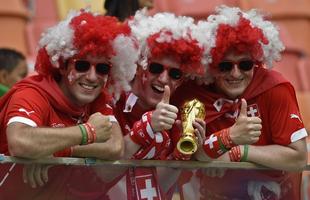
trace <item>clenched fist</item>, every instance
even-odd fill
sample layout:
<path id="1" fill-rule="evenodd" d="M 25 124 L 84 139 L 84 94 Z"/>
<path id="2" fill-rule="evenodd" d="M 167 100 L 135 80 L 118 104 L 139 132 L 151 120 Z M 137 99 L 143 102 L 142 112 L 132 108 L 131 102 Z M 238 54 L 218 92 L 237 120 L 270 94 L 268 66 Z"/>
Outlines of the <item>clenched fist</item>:
<path id="1" fill-rule="evenodd" d="M 97 138 L 95 142 L 104 142 L 108 140 L 111 136 L 112 132 L 112 124 L 110 121 L 109 117 L 98 112 L 91 115 L 88 121 L 88 123 L 90 123 L 95 130 L 96 134 L 96 138 Z"/>

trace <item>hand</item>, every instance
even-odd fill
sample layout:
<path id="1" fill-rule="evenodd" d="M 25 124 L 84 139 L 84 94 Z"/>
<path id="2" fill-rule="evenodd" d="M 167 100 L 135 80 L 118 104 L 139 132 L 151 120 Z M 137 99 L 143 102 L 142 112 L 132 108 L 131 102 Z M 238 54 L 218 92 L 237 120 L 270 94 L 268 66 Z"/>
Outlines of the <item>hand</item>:
<path id="1" fill-rule="evenodd" d="M 212 158 L 209 157 L 205 152 L 203 148 L 204 141 L 206 140 L 205 131 L 206 133 L 206 124 L 204 120 L 196 118 L 194 122 L 193 121 L 193 126 L 195 129 L 195 135 L 197 136 L 198 144 L 198 148 L 196 153 L 194 154 L 196 159 L 200 161 L 210 161 Z"/>
<path id="2" fill-rule="evenodd" d="M 230 136 L 232 140 L 235 144 L 252 144 L 258 141 L 261 134 L 262 124 L 261 125 L 262 121 L 259 117 L 248 117 L 247 114 L 247 103 L 245 99 L 242 99 L 240 114 L 237 119 L 235 124 L 231 127 L 230 128 Z"/>
<path id="3" fill-rule="evenodd" d="M 37 186 L 41 186 L 40 187 L 44 185 L 48 182 L 48 172 L 49 168 L 53 165 L 37 164 L 25 164 L 23 170 L 23 177 L 24 183 L 29 183 L 32 188 L 36 188 Z"/>
<path id="4" fill-rule="evenodd" d="M 158 132 L 171 129 L 177 117 L 178 109 L 174 106 L 169 104 L 170 96 L 170 89 L 167 85 L 164 87 L 164 91 L 162 99 L 157 105 L 155 110 L 153 112 L 151 119 L 151 125 L 153 129 L 154 132 Z"/>
<path id="5" fill-rule="evenodd" d="M 89 123 L 92 125 L 95 130 L 96 134 L 96 142 L 104 142 L 111 138 L 112 130 L 112 124 L 110 121 L 109 117 L 98 112 L 93 114 L 92 114 L 89 119 L 88 122 Z"/>
<path id="6" fill-rule="evenodd" d="M 217 177 L 222 178 L 224 176 L 227 169 L 221 168 L 206 168 L 208 169 L 204 169 L 202 170 L 205 175 L 211 177 Z"/>

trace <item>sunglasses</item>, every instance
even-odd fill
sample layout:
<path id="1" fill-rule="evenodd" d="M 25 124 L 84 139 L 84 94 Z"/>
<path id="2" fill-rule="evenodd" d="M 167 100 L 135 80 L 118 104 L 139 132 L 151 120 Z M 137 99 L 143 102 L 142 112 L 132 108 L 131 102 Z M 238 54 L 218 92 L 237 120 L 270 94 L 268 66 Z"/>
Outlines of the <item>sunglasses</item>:
<path id="1" fill-rule="evenodd" d="M 243 60 L 235 62 L 231 61 L 226 61 L 220 62 L 218 65 L 218 69 L 219 67 L 220 72 L 229 72 L 233 69 L 234 65 L 237 65 L 239 69 L 240 70 L 245 71 L 249 71 L 253 68 L 255 63 L 251 60 Z"/>
<path id="2" fill-rule="evenodd" d="M 165 69 L 169 70 L 168 74 L 170 78 L 175 79 L 173 80 L 178 80 L 182 78 L 183 74 L 183 73 L 180 69 L 176 68 L 173 68 L 167 67 L 161 64 L 155 62 L 151 62 L 153 63 L 150 63 L 148 68 L 150 73 L 155 74 L 161 74 Z"/>
<path id="3" fill-rule="evenodd" d="M 94 65 L 95 66 L 96 72 L 99 75 L 105 75 L 109 74 L 111 68 L 111 64 L 107 63 L 98 63 L 94 64 L 89 62 L 90 61 L 84 60 L 74 60 L 74 66 L 76 71 L 82 73 L 88 72 L 92 65 Z"/>

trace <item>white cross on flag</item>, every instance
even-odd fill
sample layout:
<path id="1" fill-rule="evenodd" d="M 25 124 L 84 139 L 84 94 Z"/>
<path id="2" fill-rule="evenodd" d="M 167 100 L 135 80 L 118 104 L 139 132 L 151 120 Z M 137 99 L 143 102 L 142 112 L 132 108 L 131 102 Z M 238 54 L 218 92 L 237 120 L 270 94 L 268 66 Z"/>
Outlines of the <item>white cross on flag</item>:
<path id="1" fill-rule="evenodd" d="M 157 189 L 156 184 L 152 176 L 145 175 L 147 176 L 136 176 L 136 181 L 137 189 L 139 190 L 138 199 L 141 200 L 160 200 L 160 196 Z"/>
<path id="2" fill-rule="evenodd" d="M 251 104 L 253 105 L 248 105 L 247 108 L 247 116 L 250 117 L 259 117 L 260 115 L 259 111 L 258 106 L 257 104 Z"/>
<path id="3" fill-rule="evenodd" d="M 213 133 L 211 136 L 210 134 L 209 140 L 208 138 L 205 142 L 205 145 L 208 144 L 210 149 L 213 149 L 214 147 L 213 143 L 217 141 L 217 135 L 216 137 Z"/>

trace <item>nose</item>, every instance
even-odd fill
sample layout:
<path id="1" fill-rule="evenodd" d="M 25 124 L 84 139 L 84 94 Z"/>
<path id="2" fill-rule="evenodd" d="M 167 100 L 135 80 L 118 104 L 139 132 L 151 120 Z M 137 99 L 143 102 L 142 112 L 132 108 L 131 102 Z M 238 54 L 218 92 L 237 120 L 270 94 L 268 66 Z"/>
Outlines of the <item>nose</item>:
<path id="1" fill-rule="evenodd" d="M 234 64 L 234 65 L 230 73 L 230 75 L 236 78 L 238 78 L 241 74 L 241 72 L 237 64 Z"/>
<path id="2" fill-rule="evenodd" d="M 159 75 L 158 80 L 162 83 L 168 83 L 169 79 L 169 73 L 167 69 L 166 69 L 160 74 Z"/>
<path id="3" fill-rule="evenodd" d="M 98 76 L 97 75 L 95 66 L 92 65 L 88 71 L 87 70 L 86 78 L 91 81 L 93 81 L 97 80 Z"/>

